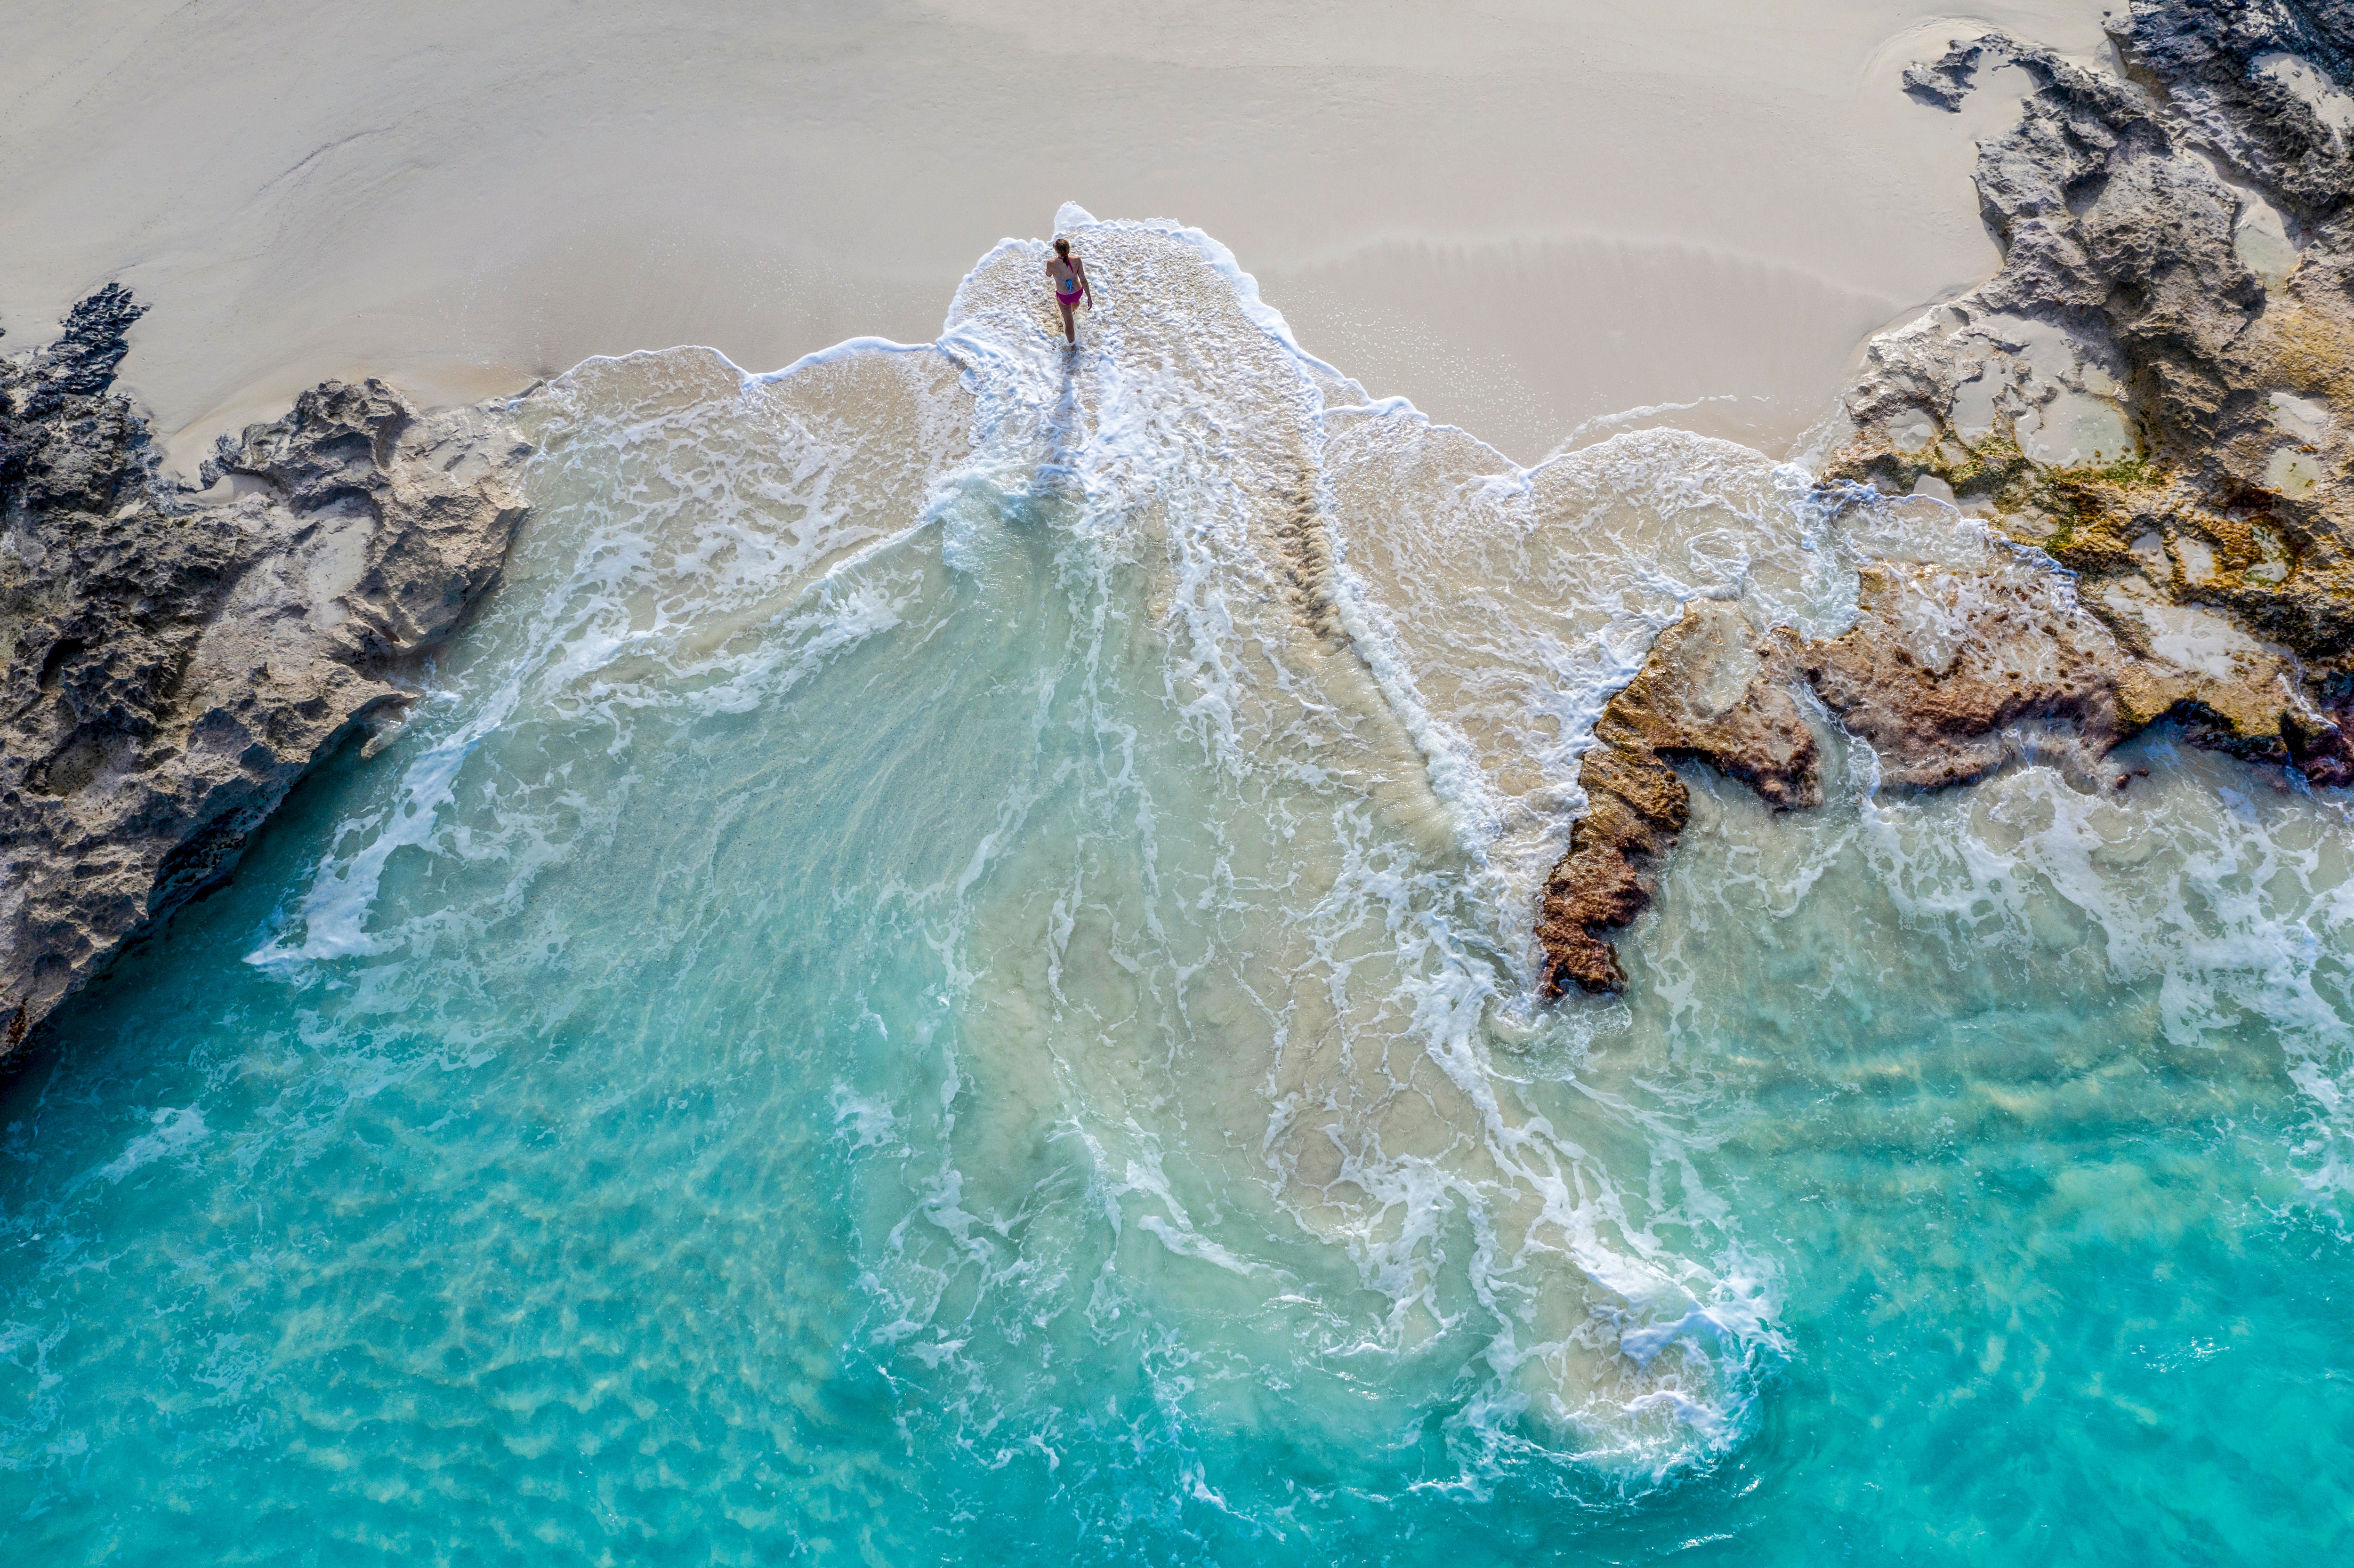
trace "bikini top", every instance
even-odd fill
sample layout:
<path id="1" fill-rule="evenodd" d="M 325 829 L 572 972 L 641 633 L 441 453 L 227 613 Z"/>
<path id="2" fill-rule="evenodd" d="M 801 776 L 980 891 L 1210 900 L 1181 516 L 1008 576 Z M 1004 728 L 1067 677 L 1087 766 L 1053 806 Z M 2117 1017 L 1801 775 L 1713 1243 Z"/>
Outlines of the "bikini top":
<path id="1" fill-rule="evenodd" d="M 1071 276 L 1055 278 L 1055 282 L 1058 294 L 1066 297 L 1075 297 L 1080 292 L 1081 287 L 1077 274 L 1077 262 L 1076 257 L 1066 259 L 1073 270 Z"/>

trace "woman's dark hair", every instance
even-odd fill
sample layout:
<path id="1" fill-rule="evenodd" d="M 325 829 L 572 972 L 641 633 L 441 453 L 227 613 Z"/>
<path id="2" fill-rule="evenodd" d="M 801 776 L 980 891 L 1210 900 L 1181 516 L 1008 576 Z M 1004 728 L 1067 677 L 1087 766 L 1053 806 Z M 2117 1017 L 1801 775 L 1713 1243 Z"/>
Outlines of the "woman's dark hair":
<path id="1" fill-rule="evenodd" d="M 1070 242 L 1066 238 L 1057 237 L 1054 241 L 1054 247 L 1059 256 L 1067 260 L 1070 250 Z"/>

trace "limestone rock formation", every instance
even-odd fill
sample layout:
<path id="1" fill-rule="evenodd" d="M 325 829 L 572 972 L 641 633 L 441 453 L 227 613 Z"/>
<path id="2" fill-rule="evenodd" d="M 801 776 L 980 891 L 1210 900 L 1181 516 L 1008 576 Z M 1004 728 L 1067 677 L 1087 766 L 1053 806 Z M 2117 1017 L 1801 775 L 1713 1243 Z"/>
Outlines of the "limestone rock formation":
<path id="1" fill-rule="evenodd" d="M 1995 35 L 1958 48 L 1914 80 L 1948 100 L 1979 69 L 2011 63 L 2040 85 L 2016 133 L 1983 149 L 1978 180 L 1986 217 L 2007 249 L 2002 271 L 1984 287 L 1874 344 L 1865 376 L 1848 404 L 1857 436 L 1830 471 L 1899 491 L 1923 486 L 1980 512 L 2094 579 L 2138 576 L 2168 599 L 2211 603 L 2310 659 L 2343 660 L 2354 632 L 2354 164 L 2344 139 L 2354 127 L 2354 100 L 2323 72 L 2344 65 L 2325 27 L 2308 47 L 2335 65 L 2317 67 L 2286 49 L 2304 24 L 2282 9 L 2279 37 L 2253 29 L 2261 5 L 2231 8 L 2140 5 L 2116 36 L 2127 59 L 2151 71 L 2151 87 L 2089 72 Z M 2354 43 L 2354 11 L 2316 7 Z"/>
<path id="2" fill-rule="evenodd" d="M 1961 45 L 1905 78 L 1916 97 L 1953 109 L 1983 71 L 2016 66 L 2034 87 L 2016 130 L 1981 147 L 1976 185 L 2005 260 L 1988 284 L 1877 340 L 1845 408 L 1852 436 L 1825 469 L 1826 495 L 1849 486 L 1947 499 L 2030 550 L 1970 569 L 1887 565 L 1866 568 L 1852 630 L 1804 646 L 1786 631 L 1747 641 L 1758 668 L 1743 698 L 1768 724 L 1801 688 L 1879 758 L 1883 785 L 1928 789 L 1967 782 L 2021 755 L 2053 759 L 2090 787 L 2108 749 L 2159 717 L 2182 720 L 2195 738 L 2338 787 L 2354 779 L 2354 0 L 2139 0 L 2110 26 L 2126 76 L 2094 72 L 1997 34 Z M 1716 762 L 1778 806 L 1804 804 L 1816 789 L 1723 759 L 1703 733 L 1650 720 L 1686 712 L 1691 683 L 1723 680 L 1691 662 L 1692 626 L 1725 627 L 1722 608 L 1695 607 L 1606 713 L 1580 773 L 1590 804 L 1547 888 L 1538 919 L 1547 989 L 1617 990 L 1623 981 L 1603 932 L 1629 922 L 1646 899 L 1641 870 L 1681 826 L 1683 794 L 1651 773 L 1680 756 Z"/>
<path id="3" fill-rule="evenodd" d="M 359 727 L 391 717 L 413 697 L 413 671 L 495 577 L 525 508 L 514 477 L 529 446 L 492 407 L 422 417 L 383 382 L 327 383 L 302 394 L 288 416 L 222 440 L 199 493 L 164 481 L 142 417 L 111 385 L 141 306 L 112 284 L 77 305 L 56 344 L 0 365 L 0 1061 L 118 950 L 228 872 L 249 838 L 303 772 Z"/>

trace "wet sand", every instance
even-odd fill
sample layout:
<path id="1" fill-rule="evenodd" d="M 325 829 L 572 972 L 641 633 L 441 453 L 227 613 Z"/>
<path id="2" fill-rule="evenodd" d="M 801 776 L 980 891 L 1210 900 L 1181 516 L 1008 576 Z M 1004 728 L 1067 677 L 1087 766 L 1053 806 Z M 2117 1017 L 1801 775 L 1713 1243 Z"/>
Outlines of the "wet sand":
<path id="1" fill-rule="evenodd" d="M 154 304 L 123 371 L 187 465 L 219 430 L 278 412 L 297 389 L 330 374 L 382 373 L 429 405 L 506 390 L 596 353 L 703 342 L 757 369 L 856 334 L 931 337 L 958 277 L 1001 234 L 1040 231 L 1066 198 L 1104 216 L 1172 216 L 1227 241 L 1312 349 L 1527 461 L 1618 409 L 1684 402 L 1676 422 L 1777 450 L 1825 410 L 1868 333 L 1990 272 L 1995 258 L 1970 193 L 1971 139 L 2008 116 L 1999 92 L 1949 116 L 1905 98 L 1897 75 L 1954 37 L 1997 24 L 2087 58 L 2103 49 L 2094 0 L 2026 0 L 1956 16 L 1903 0 L 1709 0 L 1437 6 L 1212 3 L 1176 12 L 1145 5 L 712 5 L 689 17 L 620 5 L 421 3 L 382 15 L 289 0 L 221 13 L 160 0 L 37 1 L 16 18 L 1 64 L 0 347 L 38 341 L 80 293 L 118 277 Z"/>

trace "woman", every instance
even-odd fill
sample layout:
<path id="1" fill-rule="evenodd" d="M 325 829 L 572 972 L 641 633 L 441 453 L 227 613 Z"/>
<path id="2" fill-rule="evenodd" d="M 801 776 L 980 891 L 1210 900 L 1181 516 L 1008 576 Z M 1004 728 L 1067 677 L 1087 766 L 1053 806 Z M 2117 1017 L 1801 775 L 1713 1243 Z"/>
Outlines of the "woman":
<path id="1" fill-rule="evenodd" d="M 1073 253 L 1070 242 L 1066 238 L 1057 237 L 1053 243 L 1055 255 L 1045 262 L 1045 271 L 1054 284 L 1068 343 L 1076 344 L 1074 311 L 1083 299 L 1091 305 L 1092 294 L 1082 260 Z"/>

